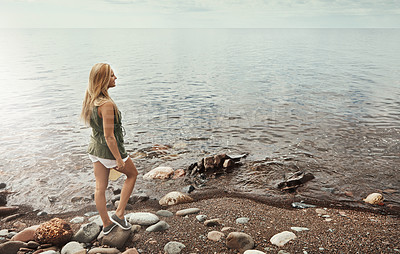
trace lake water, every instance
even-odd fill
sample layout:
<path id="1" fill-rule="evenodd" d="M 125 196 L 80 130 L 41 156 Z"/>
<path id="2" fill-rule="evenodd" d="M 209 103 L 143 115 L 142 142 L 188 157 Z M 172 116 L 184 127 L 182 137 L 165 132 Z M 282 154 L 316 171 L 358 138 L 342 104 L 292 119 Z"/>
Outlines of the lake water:
<path id="1" fill-rule="evenodd" d="M 126 148 L 134 159 L 140 173 L 135 191 L 147 192 L 158 198 L 167 190 L 179 189 L 186 182 L 161 182 L 164 191 L 151 192 L 160 182 L 145 182 L 140 177 L 152 168 L 160 165 L 184 168 L 203 157 L 219 153 L 236 154 L 248 154 L 242 166 L 220 180 L 212 180 L 206 184 L 207 188 L 217 188 L 219 183 L 233 191 L 268 196 L 272 193 L 284 199 L 288 194 L 276 190 L 276 183 L 284 179 L 284 175 L 297 170 L 313 173 L 316 178 L 300 189 L 298 197 L 356 204 L 369 193 L 392 189 L 384 193 L 387 205 L 400 207 L 400 29 L 27 29 L 23 30 L 0 30 L 0 58 L 1 114 L 0 137 L 0 182 L 6 182 L 8 190 L 15 193 L 9 196 L 9 204 L 26 204 L 50 212 L 75 210 L 94 201 L 84 200 L 93 193 L 94 179 L 91 163 L 85 152 L 91 131 L 78 120 L 91 66 L 98 62 L 109 62 L 117 75 L 117 87 L 109 91 L 123 113 L 123 124 L 126 130 Z M 172 147 L 162 153 L 153 151 L 155 145 L 168 145 Z M 110 186 L 120 186 L 121 179 Z M 51 203 L 49 197 L 57 198 Z"/>

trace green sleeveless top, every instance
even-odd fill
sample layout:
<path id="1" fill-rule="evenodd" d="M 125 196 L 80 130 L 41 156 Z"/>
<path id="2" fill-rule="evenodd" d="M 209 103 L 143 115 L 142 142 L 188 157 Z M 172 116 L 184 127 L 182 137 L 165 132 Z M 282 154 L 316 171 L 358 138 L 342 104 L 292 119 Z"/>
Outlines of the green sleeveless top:
<path id="1" fill-rule="evenodd" d="M 100 158 L 115 160 L 115 159 L 108 146 L 105 139 L 103 125 L 103 119 L 99 117 L 98 112 L 98 108 L 96 105 L 93 109 L 90 121 L 90 125 L 92 128 L 91 140 L 90 140 L 87 152 L 90 154 Z M 118 148 L 122 159 L 126 158 L 128 155 L 124 147 L 123 131 L 122 128 L 121 113 L 122 112 L 118 111 L 118 120 L 114 116 L 114 135 L 116 139 Z"/>

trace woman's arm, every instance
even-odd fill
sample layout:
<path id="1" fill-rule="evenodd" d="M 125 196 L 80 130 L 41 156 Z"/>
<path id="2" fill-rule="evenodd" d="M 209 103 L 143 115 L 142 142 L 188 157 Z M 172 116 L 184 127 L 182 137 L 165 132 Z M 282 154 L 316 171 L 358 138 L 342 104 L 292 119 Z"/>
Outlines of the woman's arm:
<path id="1" fill-rule="evenodd" d="M 114 107 L 112 103 L 110 102 L 106 102 L 98 108 L 98 111 L 101 118 L 102 116 L 103 122 L 103 127 L 105 139 L 108 146 L 110 150 L 117 162 L 117 169 L 123 169 L 125 165 L 125 164 L 122 159 L 118 148 L 116 139 L 114 133 Z"/>

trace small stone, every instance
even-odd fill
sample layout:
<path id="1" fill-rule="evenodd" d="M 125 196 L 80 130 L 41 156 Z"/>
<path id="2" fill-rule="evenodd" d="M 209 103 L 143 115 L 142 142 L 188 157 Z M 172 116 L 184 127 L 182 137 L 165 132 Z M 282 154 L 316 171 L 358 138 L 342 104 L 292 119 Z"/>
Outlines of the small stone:
<path id="1" fill-rule="evenodd" d="M 325 221 L 329 222 L 333 220 L 331 218 L 327 218 L 326 217 Z"/>
<path id="2" fill-rule="evenodd" d="M 346 213 L 343 211 L 339 211 L 339 215 L 345 217 L 347 217 Z"/>
<path id="3" fill-rule="evenodd" d="M 284 250 L 281 250 L 277 253 L 280 254 L 290 254 L 290 253 Z"/>
<path id="4" fill-rule="evenodd" d="M 155 232 L 164 231 L 168 229 L 170 227 L 169 224 L 164 221 L 160 221 L 154 225 L 151 226 L 146 229 L 147 232 Z"/>
<path id="5" fill-rule="evenodd" d="M 138 213 L 133 213 L 129 214 L 126 216 L 131 224 L 136 224 L 144 226 L 147 226 L 152 225 L 156 223 L 160 220 L 157 215 L 151 213 L 145 212 L 136 212 Z"/>
<path id="6" fill-rule="evenodd" d="M 224 233 L 216 231 L 212 231 L 210 232 L 209 232 L 207 237 L 209 240 L 216 241 L 216 242 L 220 240 L 224 235 L 225 237 Z"/>
<path id="7" fill-rule="evenodd" d="M 83 215 L 87 217 L 91 217 L 99 214 L 97 213 L 99 212 L 94 211 L 92 212 L 88 212 Z"/>
<path id="8" fill-rule="evenodd" d="M 156 215 L 164 217 L 172 217 L 173 215 L 173 213 L 167 210 L 160 210 L 156 212 Z"/>
<path id="9" fill-rule="evenodd" d="M 317 208 L 315 211 L 316 211 L 316 212 L 319 216 L 328 214 L 328 212 L 324 209 Z"/>
<path id="10" fill-rule="evenodd" d="M 2 237 L 6 237 L 7 236 L 9 232 L 8 233 L 8 229 L 2 229 L 4 230 L 0 230 L 0 236 Z"/>
<path id="11" fill-rule="evenodd" d="M 180 192 L 179 192 L 173 191 L 175 192 L 171 192 L 166 195 L 159 200 L 159 204 L 163 206 L 167 206 L 185 203 L 192 202 L 193 200 L 192 198 L 187 195 Z"/>
<path id="12" fill-rule="evenodd" d="M 84 217 L 76 217 L 72 219 L 71 218 L 70 223 L 78 224 L 79 223 L 83 223 L 84 221 Z"/>
<path id="13" fill-rule="evenodd" d="M 15 232 L 9 232 L 7 236 L 7 238 L 11 239 L 13 237 L 18 233 Z"/>
<path id="14" fill-rule="evenodd" d="M 39 216 L 44 216 L 48 215 L 48 213 L 44 211 L 41 211 L 37 213 L 37 216 L 41 217 Z"/>
<path id="15" fill-rule="evenodd" d="M 365 199 L 363 199 L 364 202 L 374 205 L 383 205 L 383 201 L 384 199 L 382 195 L 383 194 L 377 193 L 371 193 L 373 194 L 369 194 Z"/>
<path id="16" fill-rule="evenodd" d="M 180 253 L 182 249 L 186 247 L 185 245 L 179 242 L 173 241 L 169 242 L 164 246 L 164 251 L 168 254 L 178 254 Z"/>
<path id="17" fill-rule="evenodd" d="M 176 214 L 178 216 L 185 216 L 191 214 L 195 214 L 200 212 L 200 209 L 198 208 L 187 208 L 189 209 L 185 209 L 177 211 Z"/>
<path id="18" fill-rule="evenodd" d="M 128 203 L 130 204 L 134 204 L 139 202 L 143 202 L 149 200 L 149 196 L 145 193 L 136 193 L 132 195 L 129 199 Z"/>
<path id="19" fill-rule="evenodd" d="M 99 254 L 97 253 L 106 254 L 118 254 L 120 253 L 118 249 L 114 248 L 104 248 L 96 247 L 98 248 L 94 248 L 90 250 L 89 250 L 88 254 Z"/>
<path id="20" fill-rule="evenodd" d="M 242 254 L 266 254 L 264 252 L 256 250 L 247 250 Z"/>
<path id="21" fill-rule="evenodd" d="M 236 229 L 232 227 L 223 227 L 221 230 L 221 232 L 227 232 L 232 231 L 230 232 L 236 231 Z"/>
<path id="22" fill-rule="evenodd" d="M 181 177 L 185 176 L 186 173 L 185 173 L 184 169 L 178 169 L 174 171 L 174 175 L 173 175 L 172 179 L 177 179 Z"/>
<path id="23" fill-rule="evenodd" d="M 40 244 L 34 241 L 29 241 L 27 244 L 27 248 L 33 249 L 37 249 L 40 245 Z"/>
<path id="24" fill-rule="evenodd" d="M 196 218 L 199 222 L 204 222 L 207 218 L 207 216 L 205 215 L 197 215 Z"/>
<path id="25" fill-rule="evenodd" d="M 193 185 L 190 185 L 183 187 L 182 190 L 183 193 L 190 193 L 195 190 L 195 187 Z"/>
<path id="26" fill-rule="evenodd" d="M 283 231 L 283 232 L 277 234 L 273 236 L 270 240 L 271 243 L 277 246 L 281 247 L 285 245 L 289 241 L 297 238 L 295 234 L 292 232 L 287 231 Z"/>
<path id="27" fill-rule="evenodd" d="M 325 249 L 321 247 L 320 246 L 319 250 L 322 251 Z"/>
<path id="28" fill-rule="evenodd" d="M 320 216 L 323 218 L 330 218 L 330 215 L 325 214 L 325 215 Z"/>
<path id="29" fill-rule="evenodd" d="M 222 221 L 218 218 L 216 219 L 214 219 L 206 220 L 204 223 L 205 226 L 209 227 L 221 225 Z"/>
<path id="30" fill-rule="evenodd" d="M 42 254 L 59 254 L 59 252 L 55 250 L 46 250 L 43 252 L 40 253 Z"/>
<path id="31" fill-rule="evenodd" d="M 137 233 L 141 230 L 141 226 L 139 225 L 132 225 L 131 230 L 132 233 Z"/>
<path id="32" fill-rule="evenodd" d="M 308 231 L 311 229 L 304 227 L 291 227 L 291 230 L 298 232 L 304 231 Z"/>
<path id="33" fill-rule="evenodd" d="M 125 250 L 122 254 L 139 254 L 138 250 L 136 248 L 133 248 Z"/>
<path id="34" fill-rule="evenodd" d="M 239 224 L 245 224 L 249 222 L 249 218 L 245 217 L 240 218 L 236 219 L 236 223 Z"/>
<path id="35" fill-rule="evenodd" d="M 15 221 L 17 222 L 14 222 L 12 226 L 18 230 L 16 231 L 20 231 L 26 228 L 27 228 L 27 224 L 20 221 Z"/>
<path id="36" fill-rule="evenodd" d="M 226 246 L 231 249 L 236 249 L 240 251 L 241 252 L 252 249 L 254 246 L 254 241 L 250 235 L 240 232 L 231 232 L 228 236 L 226 240 Z"/>
<path id="37" fill-rule="evenodd" d="M 223 167 L 226 168 L 230 168 L 234 166 L 235 164 L 235 162 L 234 161 L 230 159 L 226 159 L 223 164 Z"/>

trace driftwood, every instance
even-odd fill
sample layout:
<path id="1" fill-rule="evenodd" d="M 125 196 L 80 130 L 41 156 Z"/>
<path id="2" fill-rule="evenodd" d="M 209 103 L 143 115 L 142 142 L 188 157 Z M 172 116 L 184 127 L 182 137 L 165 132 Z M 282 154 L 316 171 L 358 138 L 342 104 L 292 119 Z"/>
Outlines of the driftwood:
<path id="1" fill-rule="evenodd" d="M 200 174 L 204 174 L 208 175 L 213 174 L 221 174 L 226 172 L 239 165 L 240 159 L 246 157 L 246 155 L 243 155 L 231 157 L 225 154 L 216 155 L 203 158 L 197 162 L 190 165 L 186 170 L 186 175 L 193 177 Z"/>
<path id="2" fill-rule="evenodd" d="M 284 191 L 288 191 L 291 192 L 295 191 L 298 187 L 315 178 L 313 174 L 309 173 L 306 173 L 299 171 L 297 172 L 296 172 L 292 175 L 286 180 L 285 181 L 278 184 L 278 188 Z"/>

